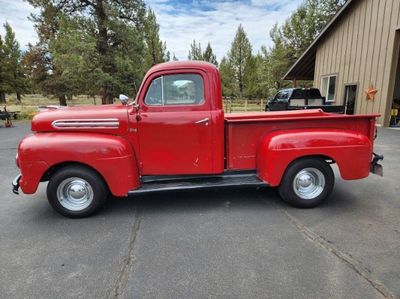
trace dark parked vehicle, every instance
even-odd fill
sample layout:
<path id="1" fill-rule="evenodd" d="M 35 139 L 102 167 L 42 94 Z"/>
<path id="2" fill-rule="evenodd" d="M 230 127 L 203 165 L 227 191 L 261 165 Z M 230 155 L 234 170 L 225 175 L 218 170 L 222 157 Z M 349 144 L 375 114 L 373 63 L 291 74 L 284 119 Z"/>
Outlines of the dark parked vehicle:
<path id="1" fill-rule="evenodd" d="M 319 89 L 315 88 L 289 88 L 287 89 L 283 89 L 278 92 L 273 99 L 269 100 L 266 106 L 265 111 L 274 111 L 291 110 L 314 109 L 321 109 L 326 112 L 344 113 L 344 106 L 330 105 L 330 103 L 327 103 L 325 97 L 322 97 Z"/>

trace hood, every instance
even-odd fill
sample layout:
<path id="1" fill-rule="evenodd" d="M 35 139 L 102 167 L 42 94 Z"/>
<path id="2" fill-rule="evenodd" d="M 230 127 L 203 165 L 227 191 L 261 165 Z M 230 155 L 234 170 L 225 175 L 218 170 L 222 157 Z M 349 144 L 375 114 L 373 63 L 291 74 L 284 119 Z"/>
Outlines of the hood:
<path id="1" fill-rule="evenodd" d="M 126 133 L 128 128 L 128 115 L 127 106 L 121 105 L 103 105 L 99 106 L 60 107 L 47 107 L 33 117 L 31 127 L 32 131 L 41 132 L 67 131 L 69 132 L 73 131 L 107 133 L 117 135 L 122 135 Z"/>

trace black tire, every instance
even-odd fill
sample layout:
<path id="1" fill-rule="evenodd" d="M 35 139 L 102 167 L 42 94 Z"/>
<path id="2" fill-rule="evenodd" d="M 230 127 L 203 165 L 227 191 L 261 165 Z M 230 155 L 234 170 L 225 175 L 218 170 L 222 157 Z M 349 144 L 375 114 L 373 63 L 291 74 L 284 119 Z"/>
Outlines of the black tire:
<path id="1" fill-rule="evenodd" d="M 67 166 L 62 168 L 52 175 L 47 187 L 47 197 L 52 208 L 62 215 L 71 218 L 80 218 L 87 217 L 99 211 L 105 202 L 109 194 L 108 188 L 102 177 L 96 172 L 88 167 L 77 165 Z M 60 202 L 59 197 L 64 199 Z M 82 198 L 78 196 L 84 194 Z M 82 204 L 77 204 L 78 202 L 82 202 Z"/>
<path id="2" fill-rule="evenodd" d="M 335 180 L 333 171 L 329 164 L 321 158 L 305 158 L 294 161 L 286 170 L 281 183 L 278 189 L 280 195 L 283 200 L 293 206 L 300 208 L 312 208 L 317 206 L 323 202 L 331 193 L 333 189 Z M 311 184 L 308 187 L 307 184 Z"/>

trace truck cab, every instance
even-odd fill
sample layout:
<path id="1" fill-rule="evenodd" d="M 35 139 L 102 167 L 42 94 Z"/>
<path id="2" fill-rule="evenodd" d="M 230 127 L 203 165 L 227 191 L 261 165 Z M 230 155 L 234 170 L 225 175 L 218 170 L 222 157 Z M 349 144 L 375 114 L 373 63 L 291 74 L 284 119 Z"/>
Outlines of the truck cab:
<path id="1" fill-rule="evenodd" d="M 140 149 L 140 171 L 142 175 L 160 175 L 211 174 L 224 172 L 224 121 L 222 104 L 220 78 L 217 69 L 208 63 L 182 63 L 176 62 L 154 67 L 145 78 L 135 101 L 139 108 L 130 110 L 130 125 L 136 125 L 137 132 L 130 138 L 137 139 Z"/>
<path id="2" fill-rule="evenodd" d="M 347 180 L 366 178 L 370 172 L 379 173 L 383 168 L 377 163 L 383 157 L 373 154 L 373 143 L 375 136 L 375 118 L 379 115 L 341 115 L 326 113 L 319 109 L 310 110 L 223 114 L 221 83 L 218 69 L 210 63 L 190 61 L 165 63 L 152 67 L 145 76 L 135 100 L 127 103 L 125 95 L 121 104 L 85 107 L 51 108 L 36 115 L 32 121 L 32 134 L 23 139 L 18 148 L 17 163 L 21 173 L 13 182 L 13 193 L 18 193 L 20 187 L 25 194 L 35 193 L 40 182 L 48 181 L 47 198 L 51 206 L 62 215 L 75 218 L 88 216 L 98 211 L 110 195 L 119 197 L 142 193 L 211 188 L 246 187 L 277 187 L 283 199 L 294 206 L 305 208 L 315 207 L 328 197 L 334 185 L 334 175 L 330 164 L 337 163 L 342 178 Z"/>

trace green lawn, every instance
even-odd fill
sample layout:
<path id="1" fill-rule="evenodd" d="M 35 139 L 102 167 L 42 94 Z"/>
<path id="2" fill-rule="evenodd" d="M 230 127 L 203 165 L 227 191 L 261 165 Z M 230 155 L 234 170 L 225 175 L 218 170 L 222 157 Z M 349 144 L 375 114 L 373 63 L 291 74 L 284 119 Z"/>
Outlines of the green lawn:
<path id="1" fill-rule="evenodd" d="M 32 118 L 34 114 L 38 112 L 38 107 L 48 105 L 58 105 L 59 103 L 57 98 L 43 96 L 36 94 L 22 96 L 22 104 L 15 104 L 16 100 L 15 95 L 7 95 L 7 110 L 11 112 L 18 111 L 20 119 L 27 119 Z M 264 111 L 266 100 L 246 100 L 242 100 L 234 99 L 232 100 L 224 100 L 224 108 L 225 112 L 246 112 L 244 111 L 255 112 Z M 67 101 L 68 106 L 91 105 L 95 104 L 100 106 L 101 102 L 101 98 L 98 96 L 94 99 L 85 95 L 82 95 L 75 97 L 71 100 Z"/>
<path id="2" fill-rule="evenodd" d="M 34 114 L 38 112 L 38 107 L 48 105 L 58 105 L 59 103 L 57 98 L 43 96 L 38 94 L 31 94 L 22 96 L 22 104 L 15 104 L 17 98 L 13 95 L 7 95 L 7 102 L 6 106 L 8 111 L 12 112 L 16 111 L 19 112 L 19 119 L 27 119 L 32 118 Z M 67 102 L 68 106 L 93 105 L 94 101 L 92 97 L 88 98 L 86 95 L 82 95 L 73 98 L 73 99 Z M 101 98 L 96 96 L 95 104 L 100 105 L 101 103 Z"/>

